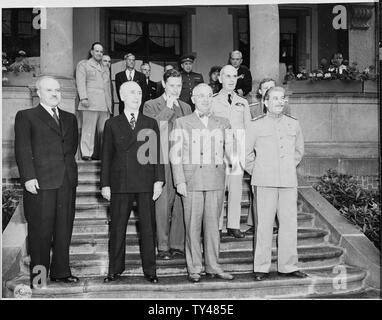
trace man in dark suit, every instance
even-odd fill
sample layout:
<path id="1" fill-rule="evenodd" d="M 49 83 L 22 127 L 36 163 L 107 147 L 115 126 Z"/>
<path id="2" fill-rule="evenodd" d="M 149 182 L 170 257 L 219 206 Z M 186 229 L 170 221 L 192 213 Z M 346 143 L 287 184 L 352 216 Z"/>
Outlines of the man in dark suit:
<path id="1" fill-rule="evenodd" d="M 46 275 L 50 274 L 51 281 L 55 281 L 69 283 L 78 282 L 78 278 L 72 275 L 69 266 L 69 249 L 75 212 L 75 202 L 78 174 L 75 156 L 78 144 L 78 129 L 76 117 L 70 113 L 58 108 L 61 100 L 60 85 L 53 77 L 43 77 L 36 82 L 37 92 L 41 102 L 37 107 L 20 111 L 16 114 L 15 125 L 15 154 L 21 182 L 24 187 L 24 211 L 28 226 L 28 248 L 31 259 L 30 268 L 32 286 L 36 272 L 35 266 L 45 266 Z M 50 259 L 50 252 L 52 248 L 52 259 Z"/>
<path id="2" fill-rule="evenodd" d="M 109 270 L 105 282 L 113 281 L 120 277 L 125 268 L 126 230 L 130 213 L 132 209 L 134 200 L 137 200 L 138 208 L 140 247 L 144 275 L 147 280 L 154 283 L 158 282 L 156 274 L 155 239 L 155 220 L 154 201 L 160 196 L 165 179 L 164 174 L 164 167 L 160 163 L 160 136 L 157 122 L 139 112 L 142 95 L 142 91 L 139 85 L 132 81 L 121 84 L 120 95 L 125 104 L 124 112 L 116 117 L 110 119 L 106 122 L 104 132 L 104 142 L 102 154 L 101 175 L 102 196 L 111 202 L 111 213 L 109 247 Z"/>
<path id="3" fill-rule="evenodd" d="M 146 78 L 144 74 L 136 70 L 135 69 L 135 56 L 131 53 L 129 53 L 124 56 L 124 58 L 126 65 L 126 69 L 116 74 L 115 79 L 117 95 L 119 100 L 119 114 L 123 114 L 124 103 L 120 95 L 120 88 L 123 83 L 129 81 L 134 81 L 139 84 L 142 90 L 142 102 L 140 108 L 140 112 L 142 112 L 144 102 L 148 100 L 148 95 L 146 87 Z"/>
<path id="4" fill-rule="evenodd" d="M 237 83 L 235 89 L 235 91 L 239 96 L 244 97 L 250 92 L 252 91 L 252 76 L 250 71 L 246 66 L 242 65 L 242 61 L 243 61 L 241 52 L 237 50 L 230 52 L 229 57 L 229 64 L 231 64 L 236 70 L 237 68 Z"/>
<path id="5" fill-rule="evenodd" d="M 180 63 L 182 70 L 181 72 L 182 76 L 182 90 L 180 95 L 180 99 L 185 102 L 191 106 L 193 112 L 195 108 L 193 102 L 191 101 L 192 91 L 194 87 L 199 84 L 204 82 L 202 74 L 193 72 L 192 70 L 195 57 L 189 54 L 181 57 L 180 59 Z"/>
<path id="6" fill-rule="evenodd" d="M 191 114 L 191 110 L 190 106 L 179 99 L 179 95 L 182 87 L 182 80 L 181 75 L 177 70 L 171 69 L 164 74 L 162 83 L 165 90 L 162 96 L 153 100 L 150 100 L 145 103 L 143 113 L 157 121 L 160 127 L 161 141 L 164 158 L 165 168 L 166 185 L 161 195 L 156 203 L 156 219 L 158 247 L 158 258 L 167 260 L 176 255 L 184 256 L 184 235 L 185 231 L 184 227 L 183 210 L 181 199 L 176 192 L 173 182 L 172 171 L 168 160 L 169 140 L 169 135 L 172 131 L 175 120 L 186 115 Z"/>
<path id="7" fill-rule="evenodd" d="M 145 82 L 147 94 L 148 96 L 147 95 L 148 100 L 155 99 L 157 96 L 157 85 L 154 81 L 150 80 L 151 70 L 150 64 L 147 62 L 142 64 L 140 68 L 141 71 L 145 76 L 146 77 Z"/>

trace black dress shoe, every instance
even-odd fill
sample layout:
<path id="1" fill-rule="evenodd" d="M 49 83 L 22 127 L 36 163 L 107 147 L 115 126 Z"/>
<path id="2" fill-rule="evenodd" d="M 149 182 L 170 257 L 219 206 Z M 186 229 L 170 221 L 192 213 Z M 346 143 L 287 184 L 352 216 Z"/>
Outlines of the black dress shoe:
<path id="1" fill-rule="evenodd" d="M 254 280 L 257 281 L 261 281 L 267 278 L 269 274 L 268 273 L 258 272 L 254 272 Z"/>
<path id="2" fill-rule="evenodd" d="M 79 282 L 79 278 L 71 275 L 71 276 L 66 277 L 62 278 L 60 278 L 50 277 L 50 280 L 54 282 L 72 283 L 76 283 Z"/>
<path id="3" fill-rule="evenodd" d="M 201 278 L 199 274 L 191 274 L 187 276 L 188 281 L 189 281 L 193 283 L 196 283 L 200 282 L 200 278 Z"/>
<path id="4" fill-rule="evenodd" d="M 251 227 L 245 231 L 245 234 L 248 235 L 253 235 L 254 233 L 254 227 L 253 226 Z"/>
<path id="5" fill-rule="evenodd" d="M 114 281 L 115 281 L 121 278 L 121 275 L 119 274 L 110 274 L 112 275 L 108 275 L 105 279 L 104 277 L 104 282 L 107 283 Z"/>
<path id="6" fill-rule="evenodd" d="M 223 273 L 215 273 L 217 274 L 211 273 L 206 273 L 207 278 L 218 279 L 229 280 L 233 280 L 234 278 L 234 276 L 229 273 L 225 272 L 221 272 Z"/>
<path id="7" fill-rule="evenodd" d="M 284 273 L 278 272 L 279 275 L 283 277 L 290 277 L 305 278 L 309 276 L 305 273 L 297 270 L 297 271 L 292 272 L 288 273 Z"/>
<path id="8" fill-rule="evenodd" d="M 85 156 L 81 158 L 83 159 L 82 160 L 86 161 L 90 161 L 93 159 L 90 157 Z"/>
<path id="9" fill-rule="evenodd" d="M 145 279 L 152 283 L 158 283 L 159 280 L 158 279 L 156 275 L 144 275 Z"/>
<path id="10" fill-rule="evenodd" d="M 245 234 L 238 229 L 233 229 L 227 228 L 227 235 L 232 236 L 236 238 L 244 238 L 245 236 Z"/>
<path id="11" fill-rule="evenodd" d="M 171 255 L 169 251 L 158 251 L 157 258 L 161 260 L 169 260 L 171 259 Z"/>
<path id="12" fill-rule="evenodd" d="M 179 256 L 180 257 L 184 257 L 185 255 L 183 251 L 179 249 L 175 249 L 171 248 L 169 252 L 172 258 L 173 257 Z"/>

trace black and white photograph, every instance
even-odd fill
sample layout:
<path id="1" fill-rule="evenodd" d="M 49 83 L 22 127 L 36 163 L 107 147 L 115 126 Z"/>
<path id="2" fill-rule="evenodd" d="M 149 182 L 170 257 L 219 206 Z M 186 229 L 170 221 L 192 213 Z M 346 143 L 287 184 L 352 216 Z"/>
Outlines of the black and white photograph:
<path id="1" fill-rule="evenodd" d="M 314 1 L 304 0 L 175 2 L 168 0 L 146 1 L 20 1 L 1 2 L 2 88 L 1 96 L 2 152 L 2 238 L 1 300 L 145 300 L 141 318 L 192 319 L 207 316 L 229 316 L 233 319 L 243 318 L 235 300 L 381 300 L 380 171 L 381 15 L 380 4 L 375 1 Z"/>

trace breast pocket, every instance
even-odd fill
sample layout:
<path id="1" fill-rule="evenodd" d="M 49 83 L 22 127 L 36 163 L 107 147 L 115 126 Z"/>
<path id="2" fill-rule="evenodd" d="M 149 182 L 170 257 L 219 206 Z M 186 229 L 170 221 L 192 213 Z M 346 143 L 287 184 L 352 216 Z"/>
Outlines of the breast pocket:
<path id="1" fill-rule="evenodd" d="M 88 69 L 86 72 L 87 79 L 90 80 L 95 80 L 96 78 L 96 71 L 94 70 Z"/>

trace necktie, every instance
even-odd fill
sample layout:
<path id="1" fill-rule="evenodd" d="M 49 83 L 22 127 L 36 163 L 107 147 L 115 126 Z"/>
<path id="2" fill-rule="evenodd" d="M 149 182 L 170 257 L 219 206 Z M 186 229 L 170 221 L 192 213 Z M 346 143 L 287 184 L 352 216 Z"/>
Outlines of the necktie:
<path id="1" fill-rule="evenodd" d="M 132 80 L 131 73 L 132 75 L 132 71 L 129 71 L 129 76 L 128 80 L 131 81 Z"/>
<path id="2" fill-rule="evenodd" d="M 56 109 L 54 106 L 53 108 L 51 108 L 53 113 L 53 117 L 58 126 L 60 126 L 60 124 Z"/>
<path id="3" fill-rule="evenodd" d="M 136 120 L 134 114 L 135 113 L 131 113 L 130 125 L 132 129 L 133 131 L 134 129 L 136 124 Z"/>
<path id="4" fill-rule="evenodd" d="M 208 117 L 206 118 L 210 117 L 211 113 L 210 115 L 210 112 L 205 112 L 207 113 L 199 113 L 200 118 L 203 119 L 204 117 Z"/>
<path id="5" fill-rule="evenodd" d="M 231 94 L 228 94 L 228 101 L 231 106 L 232 101 Z"/>

